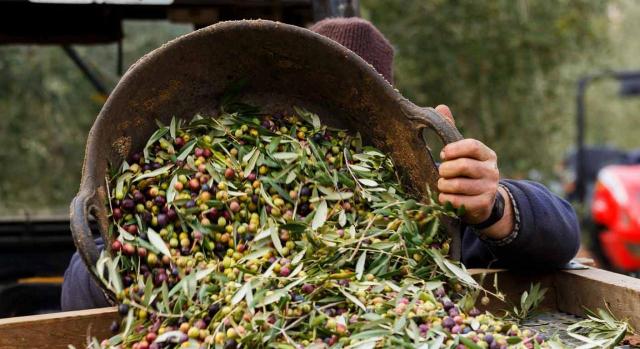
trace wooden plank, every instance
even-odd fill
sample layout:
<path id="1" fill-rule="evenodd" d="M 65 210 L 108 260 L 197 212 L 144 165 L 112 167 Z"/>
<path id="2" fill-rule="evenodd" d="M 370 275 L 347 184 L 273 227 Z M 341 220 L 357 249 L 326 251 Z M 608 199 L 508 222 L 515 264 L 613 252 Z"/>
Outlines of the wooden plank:
<path id="1" fill-rule="evenodd" d="M 470 269 L 469 272 L 485 289 L 493 293 L 501 292 L 505 297 L 504 302 L 487 293 L 491 302 L 486 306 L 479 306 L 481 310 L 487 310 L 496 314 L 502 314 L 502 310 L 508 309 L 512 310 L 514 305 L 519 305 L 522 293 L 529 290 L 531 285 L 536 283 L 540 283 L 540 287 L 548 289 L 544 299 L 539 309 L 547 309 L 556 310 L 557 306 L 555 293 L 556 293 L 554 274 L 536 272 L 512 271 L 501 269 Z M 498 289 L 494 288 L 495 276 L 497 276 L 497 283 Z"/>
<path id="2" fill-rule="evenodd" d="M 41 349 L 50 348 L 54 349 L 58 348 L 67 349 L 70 343 L 80 349 L 86 347 L 88 335 L 102 338 L 111 337 L 110 328 L 112 321 L 118 319 L 117 310 L 112 307 L 95 309 L 58 313 L 0 319 L 0 349 L 26 348 Z"/>
<path id="3" fill-rule="evenodd" d="M 530 272 L 512 271 L 497 269 L 470 269 L 469 272 L 479 281 L 482 274 L 486 274 L 485 279 L 482 285 L 489 290 L 493 291 L 493 275 L 498 274 L 498 286 L 501 292 L 505 294 L 507 302 L 502 302 L 492 297 L 492 301 L 485 309 L 493 312 L 506 308 L 509 304 L 518 303 L 520 295 L 533 283 L 540 282 L 542 287 L 548 288 L 542 308 L 552 309 L 583 317 L 586 309 L 594 310 L 608 306 L 615 317 L 619 319 L 625 319 L 635 328 L 640 328 L 640 279 L 595 268 L 589 268 L 581 270 L 564 270 L 543 274 Z"/>
<path id="4" fill-rule="evenodd" d="M 569 270 L 556 273 L 554 282 L 557 290 L 557 302 L 558 310 L 580 316 L 584 315 L 584 308 L 594 310 L 598 308 L 605 308 L 605 302 L 615 317 L 619 319 L 625 319 L 635 328 L 640 328 L 640 279 L 635 278 L 594 268 L 582 270 Z"/>

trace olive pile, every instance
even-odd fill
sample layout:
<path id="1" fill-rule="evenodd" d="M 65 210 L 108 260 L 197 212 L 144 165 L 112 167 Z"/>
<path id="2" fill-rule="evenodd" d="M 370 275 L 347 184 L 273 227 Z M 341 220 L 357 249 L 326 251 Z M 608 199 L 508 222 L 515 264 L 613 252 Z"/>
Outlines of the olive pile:
<path id="1" fill-rule="evenodd" d="M 404 194 L 390 158 L 376 149 L 362 145 L 360 136 L 322 126 L 317 116 L 300 109 L 281 115 L 259 115 L 255 109 L 243 106 L 214 118 L 197 116 L 186 125 L 176 119 L 155 131 L 142 151 L 112 171 L 109 179 L 111 223 L 110 253 L 103 253 L 95 269 L 118 299 L 122 321 L 111 326 L 116 335 L 94 346 L 137 349 L 180 348 L 437 348 L 530 348 L 547 347 L 546 339 L 474 308 L 475 297 L 483 292 L 459 265 L 446 259 L 449 247 L 444 234 L 439 231 L 438 217 L 454 214 L 433 202 L 420 203 Z"/>

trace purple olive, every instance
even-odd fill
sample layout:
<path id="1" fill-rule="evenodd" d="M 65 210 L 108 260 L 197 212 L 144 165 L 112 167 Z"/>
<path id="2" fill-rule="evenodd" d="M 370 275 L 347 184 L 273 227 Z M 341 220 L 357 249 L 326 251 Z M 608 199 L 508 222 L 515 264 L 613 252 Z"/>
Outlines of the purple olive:
<path id="1" fill-rule="evenodd" d="M 163 213 L 159 214 L 158 214 L 157 218 L 157 222 L 160 227 L 162 227 L 166 226 L 168 222 L 168 218 L 166 214 L 161 214 Z"/>
<path id="2" fill-rule="evenodd" d="M 119 331 L 120 327 L 120 326 L 119 322 L 114 320 L 111 324 L 110 327 L 111 332 L 113 333 L 117 333 Z"/>
<path id="3" fill-rule="evenodd" d="M 169 221 L 173 221 L 177 218 L 177 214 L 175 210 L 173 209 L 168 209 L 166 213 L 166 216 Z"/>
<path id="4" fill-rule="evenodd" d="M 449 300 L 445 300 L 443 303 L 443 306 L 446 311 L 448 311 L 454 307 L 454 303 Z"/>
<path id="5" fill-rule="evenodd" d="M 143 193 L 138 190 L 136 190 L 135 192 L 134 190 L 133 197 L 134 201 L 138 203 L 144 203 L 145 199 L 145 197 Z"/>
<path id="6" fill-rule="evenodd" d="M 154 283 L 157 287 L 158 286 L 162 285 L 162 283 L 167 281 L 168 278 L 165 272 L 163 270 L 163 272 L 156 274 L 154 278 Z"/>
<path id="7" fill-rule="evenodd" d="M 127 315 L 129 310 L 129 306 L 126 304 L 120 304 L 118 307 L 118 311 L 120 315 L 125 316 Z"/>
<path id="8" fill-rule="evenodd" d="M 123 210 L 128 211 L 132 211 L 135 207 L 135 203 L 132 199 L 128 198 L 125 198 L 122 202 L 121 206 Z"/>
<path id="9" fill-rule="evenodd" d="M 134 153 L 131 157 L 131 162 L 134 163 L 139 163 L 142 158 L 142 154 L 140 153 Z"/>
<path id="10" fill-rule="evenodd" d="M 456 334 L 460 333 L 461 329 L 459 325 L 453 325 L 455 326 L 451 327 L 451 330 L 450 330 L 452 334 Z"/>
<path id="11" fill-rule="evenodd" d="M 213 304 L 209 307 L 208 312 L 209 316 L 213 317 L 214 316 L 217 314 L 220 309 L 220 304 L 218 303 L 214 303 L 216 304 Z"/>
<path id="12" fill-rule="evenodd" d="M 115 220 L 119 220 L 123 217 L 122 210 L 120 208 L 116 207 L 113 209 L 112 216 Z"/>
<path id="13" fill-rule="evenodd" d="M 162 196 L 159 195 L 154 198 L 154 202 L 157 206 L 162 207 L 166 204 L 166 199 Z"/>
<path id="14" fill-rule="evenodd" d="M 455 321 L 450 317 L 445 317 L 442 321 L 442 326 L 448 328 L 452 328 L 454 325 L 455 327 Z"/>

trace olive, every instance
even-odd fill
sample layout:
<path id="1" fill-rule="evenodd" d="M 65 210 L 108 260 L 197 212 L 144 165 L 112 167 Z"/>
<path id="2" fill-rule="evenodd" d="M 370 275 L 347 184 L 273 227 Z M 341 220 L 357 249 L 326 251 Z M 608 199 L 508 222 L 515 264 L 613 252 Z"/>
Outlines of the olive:
<path id="1" fill-rule="evenodd" d="M 200 181 L 197 179 L 196 178 L 192 178 L 188 183 L 190 189 L 195 192 L 196 190 L 197 192 L 200 188 Z"/>
<path id="2" fill-rule="evenodd" d="M 217 314 L 220 309 L 220 304 L 218 303 L 214 303 L 209 307 L 208 312 L 209 316 L 213 317 L 214 316 Z"/>
<path id="3" fill-rule="evenodd" d="M 135 207 L 135 203 L 132 199 L 128 198 L 125 198 L 122 202 L 121 206 L 123 210 L 128 211 L 132 211 Z"/>
<path id="4" fill-rule="evenodd" d="M 224 345 L 224 349 L 236 349 L 237 347 L 237 343 L 234 339 L 230 339 L 226 341 Z"/>
<path id="5" fill-rule="evenodd" d="M 168 278 L 165 272 L 163 270 L 163 272 L 156 274 L 154 278 L 154 283 L 157 287 L 158 286 L 162 285 L 162 283 L 167 281 Z"/>
<path id="6" fill-rule="evenodd" d="M 122 214 L 122 210 L 120 208 L 116 207 L 113 209 L 112 216 L 116 221 L 121 219 L 123 215 Z"/>
<path id="7" fill-rule="evenodd" d="M 448 311 L 454 307 L 454 303 L 449 300 L 447 300 L 443 302 L 443 306 L 446 311 Z"/>
<path id="8" fill-rule="evenodd" d="M 165 214 L 160 214 L 157 216 L 157 220 L 158 226 L 163 227 L 167 225 L 168 221 L 167 215 Z"/>
<path id="9" fill-rule="evenodd" d="M 159 195 L 154 198 L 154 202 L 157 206 L 162 207 L 166 204 L 166 199 L 162 196 Z"/>
<path id="10" fill-rule="evenodd" d="M 121 316 L 125 316 L 127 315 L 129 310 L 129 306 L 127 304 L 121 303 L 118 307 L 118 311 Z"/>
<path id="11" fill-rule="evenodd" d="M 324 139 L 324 138 L 323 134 L 319 133 L 317 133 L 312 136 L 312 141 L 315 143 L 319 143 L 323 141 Z"/>
<path id="12" fill-rule="evenodd" d="M 122 250 L 125 255 L 130 256 L 134 255 L 136 252 L 136 247 L 129 243 L 125 243 Z"/>
<path id="13" fill-rule="evenodd" d="M 122 248 L 122 243 L 120 241 L 116 240 L 112 243 L 111 247 L 112 251 L 120 251 Z"/>
<path id="14" fill-rule="evenodd" d="M 120 327 L 120 326 L 119 322 L 114 320 L 111 324 L 110 327 L 111 332 L 113 333 L 117 333 L 119 331 Z"/>
<path id="15" fill-rule="evenodd" d="M 175 210 L 173 209 L 168 209 L 166 213 L 166 218 L 167 216 L 168 221 L 173 221 L 177 218 L 177 214 Z"/>
<path id="16" fill-rule="evenodd" d="M 145 201 L 145 197 L 143 193 L 142 194 L 139 190 L 135 190 L 137 191 L 134 191 L 133 196 L 134 201 L 138 203 L 142 203 Z"/>
<path id="17" fill-rule="evenodd" d="M 142 154 L 140 153 L 134 153 L 131 157 L 131 162 L 134 163 L 139 163 L 142 157 Z"/>

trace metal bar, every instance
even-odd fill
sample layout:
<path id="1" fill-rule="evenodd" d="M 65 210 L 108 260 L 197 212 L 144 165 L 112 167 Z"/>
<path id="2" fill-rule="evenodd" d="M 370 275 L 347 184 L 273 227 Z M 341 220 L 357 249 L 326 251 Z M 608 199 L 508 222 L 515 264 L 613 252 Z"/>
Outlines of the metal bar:
<path id="1" fill-rule="evenodd" d="M 75 63 L 85 76 L 99 93 L 106 96 L 109 94 L 109 91 L 96 75 L 90 70 L 88 66 L 77 53 L 70 45 L 62 45 L 62 47 L 65 52 L 74 63 Z"/>
<path id="2" fill-rule="evenodd" d="M 121 77 L 123 73 L 123 46 L 122 39 L 120 39 L 117 43 L 117 74 L 120 78 Z"/>
<path id="3" fill-rule="evenodd" d="M 576 122 L 577 126 L 576 139 L 576 177 L 575 181 L 576 185 L 576 197 L 579 202 L 584 202 L 586 191 L 586 185 L 584 177 L 585 171 L 584 160 L 584 145 L 585 121 L 585 97 L 586 89 L 591 79 L 590 75 L 579 79 L 577 88 L 576 103 Z"/>

